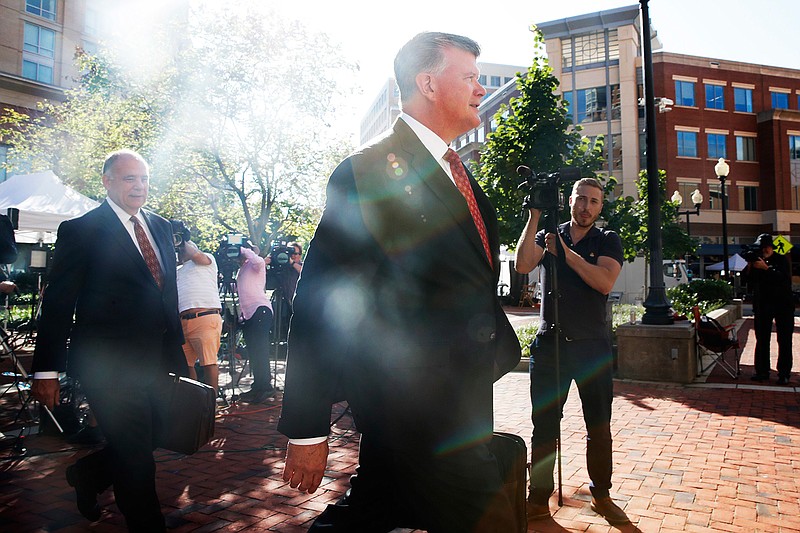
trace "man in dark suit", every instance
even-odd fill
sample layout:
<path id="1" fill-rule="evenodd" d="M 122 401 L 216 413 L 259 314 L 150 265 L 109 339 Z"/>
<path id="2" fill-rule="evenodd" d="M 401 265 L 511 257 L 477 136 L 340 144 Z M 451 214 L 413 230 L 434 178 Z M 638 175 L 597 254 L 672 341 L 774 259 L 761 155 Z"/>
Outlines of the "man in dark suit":
<path id="1" fill-rule="evenodd" d="M 135 152 L 124 150 L 110 154 L 104 163 L 102 181 L 109 197 L 97 208 L 79 218 L 63 222 L 59 228 L 49 285 L 44 296 L 32 367 L 34 374 L 32 391 L 36 399 L 50 408 L 60 400 L 57 373 L 65 371 L 78 378 L 107 440 L 106 448 L 82 458 L 67 470 L 67 481 L 76 488 L 78 508 L 87 519 L 96 520 L 101 516 L 96 495 L 113 484 L 117 503 L 131 531 L 164 531 L 165 525 L 155 487 L 155 465 L 152 452 L 155 447 L 153 421 L 168 372 L 186 373 L 182 349 L 183 338 L 177 307 L 176 263 L 170 222 L 142 208 L 148 196 L 149 167 L 143 158 Z"/>
<path id="2" fill-rule="evenodd" d="M 316 491 L 324 474 L 332 403 L 347 400 L 361 436 L 358 473 L 352 479 L 348 497 L 319 516 L 310 531 L 390 531 L 396 527 L 412 527 L 434 532 L 511 531 L 511 503 L 499 491 L 501 484 L 496 460 L 487 447 L 492 431 L 492 381 L 520 362 L 519 343 L 496 297 L 499 259 L 499 240 L 495 209 L 447 144 L 480 123 L 477 108 L 486 91 L 478 82 L 478 45 L 469 38 L 441 33 L 420 33 L 399 51 L 394 65 L 404 111 L 389 134 L 344 160 L 329 179 L 326 208 L 309 248 L 295 296 L 280 431 L 290 438 L 283 479 L 304 492 Z M 457 186 L 459 180 L 467 186 L 466 197 Z"/>

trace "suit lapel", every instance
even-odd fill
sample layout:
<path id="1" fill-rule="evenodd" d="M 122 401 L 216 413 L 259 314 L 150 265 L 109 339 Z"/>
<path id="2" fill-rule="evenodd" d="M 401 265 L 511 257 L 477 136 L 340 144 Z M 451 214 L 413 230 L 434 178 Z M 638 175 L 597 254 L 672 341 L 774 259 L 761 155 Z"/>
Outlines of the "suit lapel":
<path id="1" fill-rule="evenodd" d="M 131 261 L 141 273 L 153 282 L 154 286 L 157 286 L 143 257 L 134 243 L 130 235 L 119 218 L 110 206 L 105 201 L 101 206 L 102 210 L 102 214 L 106 222 L 105 226 L 110 237 L 129 257 Z M 163 246 L 159 245 L 159 251 Z M 150 225 L 148 220 L 148 227 Z"/>
<path id="2" fill-rule="evenodd" d="M 395 131 L 399 138 L 401 147 L 405 150 L 410 167 L 420 178 L 420 182 L 429 188 L 434 195 L 441 201 L 452 220 L 465 234 L 470 242 L 485 264 L 489 267 L 482 241 L 470 213 L 464 197 L 437 161 L 433 157 L 406 123 L 398 119 L 395 126 Z M 490 245 L 493 241 L 491 229 L 495 227 L 487 224 L 486 208 L 488 204 L 488 200 L 483 192 L 476 184 L 468 169 L 467 173 L 483 218 L 490 236 Z"/>

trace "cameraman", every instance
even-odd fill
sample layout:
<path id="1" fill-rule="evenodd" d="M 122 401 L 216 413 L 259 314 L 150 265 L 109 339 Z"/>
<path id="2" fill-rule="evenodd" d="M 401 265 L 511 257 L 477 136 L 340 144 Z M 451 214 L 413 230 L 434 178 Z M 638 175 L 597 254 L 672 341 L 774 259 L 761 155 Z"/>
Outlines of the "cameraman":
<path id="1" fill-rule="evenodd" d="M 194 242 L 190 241 L 190 235 L 181 221 L 171 221 L 176 238 L 178 305 L 185 341 L 183 348 L 190 377 L 196 380 L 195 361 L 199 360 L 203 370 L 203 382 L 214 388 L 217 393 L 219 372 L 217 362 L 222 329 L 221 304 L 217 286 L 218 270 L 213 255 L 200 251 Z"/>
<path id="2" fill-rule="evenodd" d="M 761 250 L 760 256 L 748 262 L 747 272 L 753 288 L 753 307 L 756 342 L 754 360 L 755 372 L 751 379 L 755 381 L 768 381 L 770 371 L 770 345 L 773 319 L 776 327 L 778 346 L 778 358 L 777 365 L 779 386 L 788 384 L 792 367 L 792 339 L 794 323 L 794 305 L 791 287 L 791 270 L 788 259 L 784 256 L 775 253 L 772 236 L 768 234 L 761 234 L 753 244 Z"/>
<path id="3" fill-rule="evenodd" d="M 240 248 L 240 267 L 236 282 L 240 308 L 242 328 L 253 377 L 253 382 L 250 390 L 238 396 L 241 401 L 249 403 L 261 403 L 275 396 L 276 392 L 271 382 L 269 363 L 270 339 L 270 331 L 273 320 L 273 313 L 270 300 L 265 291 L 266 283 L 266 265 L 270 263 L 270 258 L 263 258 L 258 255 L 259 249 L 256 245 L 245 245 Z"/>
<path id="4" fill-rule="evenodd" d="M 292 242 L 287 246 L 294 249 L 290 256 L 289 263 L 290 268 L 284 273 L 283 282 L 283 292 L 285 300 L 289 303 L 290 310 L 291 312 L 291 304 L 295 293 L 298 280 L 301 273 L 303 264 L 302 257 L 303 250 L 301 245 L 297 242 Z"/>
<path id="5" fill-rule="evenodd" d="M 557 234 L 542 230 L 535 234 L 541 213 L 539 209 L 532 208 L 518 245 L 515 270 L 526 275 L 541 262 L 546 252 L 554 256 L 554 260 L 544 262 L 542 277 L 543 296 L 539 332 L 531 347 L 530 368 L 533 430 L 531 456 L 532 466 L 527 511 L 530 520 L 549 519 L 549 499 L 554 490 L 553 469 L 562 410 L 573 378 L 577 385 L 588 435 L 586 456 L 592 497 L 591 508 L 613 525 L 630 523 L 628 517 L 610 498 L 612 467 L 611 407 L 613 394 L 611 341 L 606 316 L 607 297 L 621 271 L 623 256 L 621 241 L 617 234 L 594 225 L 602 210 L 604 195 L 602 185 L 595 178 L 584 178 L 575 182 L 569 200 L 571 220 L 557 227 Z M 559 282 L 559 317 L 554 316 L 551 272 L 555 263 Z M 559 351 L 555 351 L 555 335 L 559 335 Z"/>

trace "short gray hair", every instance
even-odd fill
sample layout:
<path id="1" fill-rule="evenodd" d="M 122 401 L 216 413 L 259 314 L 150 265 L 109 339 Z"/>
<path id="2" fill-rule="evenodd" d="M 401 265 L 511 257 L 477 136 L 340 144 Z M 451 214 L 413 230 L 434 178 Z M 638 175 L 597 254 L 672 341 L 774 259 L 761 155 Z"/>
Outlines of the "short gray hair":
<path id="1" fill-rule="evenodd" d="M 443 50 L 449 47 L 454 47 L 468 52 L 478 57 L 481 51 L 478 43 L 468 37 L 452 34 L 437 32 L 422 32 L 414 37 L 402 47 L 395 58 L 394 63 L 395 78 L 400 92 L 401 102 L 411 97 L 416 90 L 416 75 L 422 72 L 439 73 L 444 69 L 445 65 Z"/>
<path id="2" fill-rule="evenodd" d="M 102 169 L 102 175 L 108 175 L 116 162 L 122 157 L 132 157 L 142 162 L 149 171 L 149 166 L 146 160 L 139 153 L 129 149 L 122 149 L 109 153 L 106 157 Z"/>

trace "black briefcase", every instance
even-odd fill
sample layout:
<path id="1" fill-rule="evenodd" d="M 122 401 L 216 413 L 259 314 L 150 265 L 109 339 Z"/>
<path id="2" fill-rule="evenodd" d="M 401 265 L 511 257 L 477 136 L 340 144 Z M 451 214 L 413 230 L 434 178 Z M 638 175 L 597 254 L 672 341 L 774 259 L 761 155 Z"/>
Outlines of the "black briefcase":
<path id="1" fill-rule="evenodd" d="M 518 435 L 501 432 L 494 432 L 489 446 L 490 450 L 497 460 L 501 477 L 504 482 L 503 489 L 512 505 L 515 521 L 515 527 L 514 532 L 523 533 L 527 531 L 526 497 L 527 483 L 527 447 L 524 439 Z"/>
<path id="2" fill-rule="evenodd" d="M 210 441 L 214 433 L 216 395 L 214 389 L 206 384 L 170 373 L 166 387 L 164 398 L 158 413 L 154 431 L 156 446 L 168 450 L 190 455 Z"/>

